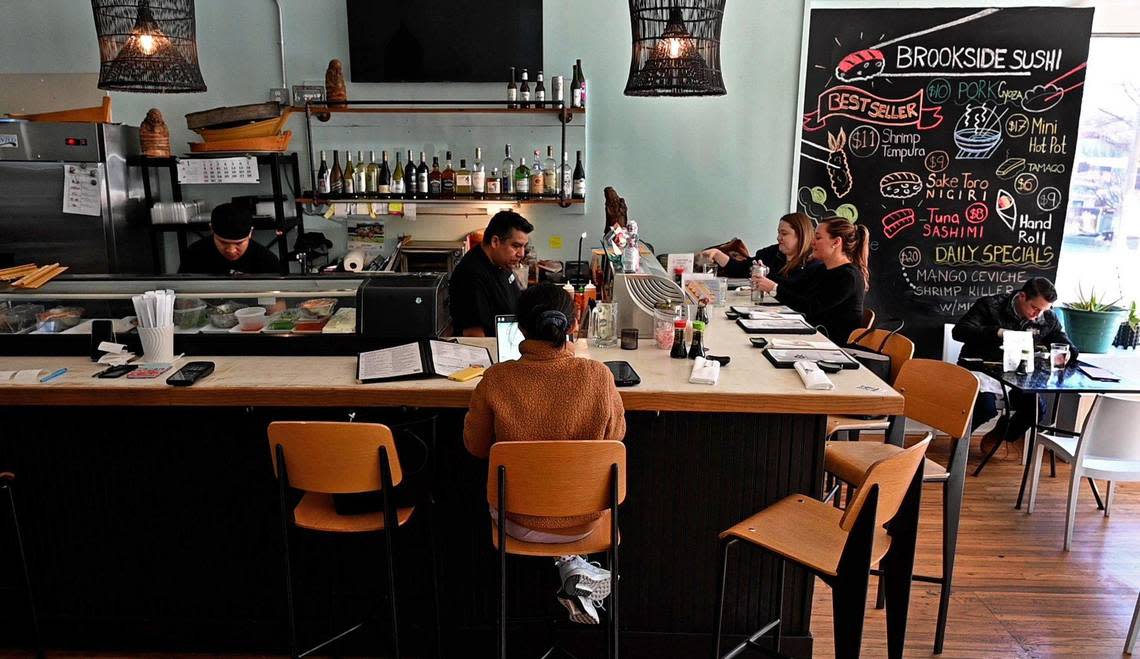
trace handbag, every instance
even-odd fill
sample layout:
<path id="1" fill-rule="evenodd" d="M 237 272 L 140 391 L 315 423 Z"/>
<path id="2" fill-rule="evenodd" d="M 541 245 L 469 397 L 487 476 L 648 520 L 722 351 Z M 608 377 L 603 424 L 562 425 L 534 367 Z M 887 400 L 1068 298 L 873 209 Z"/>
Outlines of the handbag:
<path id="1" fill-rule="evenodd" d="M 883 339 L 877 348 L 870 348 L 858 343 L 877 328 L 872 327 L 867 329 L 847 345 L 844 350 L 877 377 L 885 382 L 889 382 L 892 369 L 892 358 L 882 350 L 890 339 L 904 327 L 905 323 L 902 319 L 893 319 L 898 321 L 898 326 L 891 330 Z"/>

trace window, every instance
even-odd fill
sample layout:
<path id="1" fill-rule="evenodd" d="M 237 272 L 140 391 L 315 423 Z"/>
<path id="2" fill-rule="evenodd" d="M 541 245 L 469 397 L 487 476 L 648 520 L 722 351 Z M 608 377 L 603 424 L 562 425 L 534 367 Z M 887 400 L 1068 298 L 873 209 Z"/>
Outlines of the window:
<path id="1" fill-rule="evenodd" d="M 1056 283 L 1061 301 L 1076 300 L 1080 289 L 1087 296 L 1094 288 L 1098 297 L 1111 302 L 1121 297 L 1120 304 L 1126 307 L 1140 296 L 1140 118 L 1140 74 L 1133 64 L 1140 59 L 1140 37 L 1094 36 L 1091 40 L 1081 117 L 1062 246 Z"/>

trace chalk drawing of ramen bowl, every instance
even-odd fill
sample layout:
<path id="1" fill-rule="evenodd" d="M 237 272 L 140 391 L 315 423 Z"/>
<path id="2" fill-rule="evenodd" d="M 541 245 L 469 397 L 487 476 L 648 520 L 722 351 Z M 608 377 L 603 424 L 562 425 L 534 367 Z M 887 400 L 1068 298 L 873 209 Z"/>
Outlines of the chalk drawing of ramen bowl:
<path id="1" fill-rule="evenodd" d="M 959 150 L 958 158 L 987 158 L 999 146 L 1002 140 L 1002 134 L 999 129 L 991 128 L 960 128 L 955 130 L 953 135 L 954 141 Z"/>

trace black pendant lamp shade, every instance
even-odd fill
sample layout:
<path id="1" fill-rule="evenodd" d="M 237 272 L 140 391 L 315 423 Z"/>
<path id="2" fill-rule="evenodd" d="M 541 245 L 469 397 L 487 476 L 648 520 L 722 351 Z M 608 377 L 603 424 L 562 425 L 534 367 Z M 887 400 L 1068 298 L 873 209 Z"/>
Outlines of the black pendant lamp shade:
<path id="1" fill-rule="evenodd" d="M 726 94 L 720 63 L 720 38 L 725 0 L 629 0 L 632 34 L 632 52 L 629 76 L 624 94 L 630 96 L 714 96 Z"/>
<path id="2" fill-rule="evenodd" d="M 186 93 L 207 91 L 199 68 L 196 42 L 194 0 L 91 0 L 100 50 L 101 65 L 98 88 L 106 90 L 159 93 Z"/>

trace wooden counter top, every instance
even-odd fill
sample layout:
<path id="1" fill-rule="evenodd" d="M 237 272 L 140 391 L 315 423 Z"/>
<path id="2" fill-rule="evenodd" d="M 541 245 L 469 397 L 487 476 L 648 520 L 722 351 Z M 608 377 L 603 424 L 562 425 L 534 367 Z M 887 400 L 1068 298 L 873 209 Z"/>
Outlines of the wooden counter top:
<path id="1" fill-rule="evenodd" d="M 0 371 L 40 368 L 49 371 L 68 366 L 69 372 L 45 384 L 0 384 L 0 405 L 280 406 L 287 407 L 416 406 L 420 407 L 465 408 L 478 379 L 461 384 L 440 378 L 360 385 L 355 382 L 355 357 L 221 357 L 197 356 L 186 358 L 156 380 L 98 379 L 90 376 L 105 367 L 80 357 L 0 357 Z M 716 386 L 688 384 L 692 361 L 670 359 L 667 351 L 657 349 L 652 340 L 641 340 L 637 351 L 590 348 L 579 341 L 578 355 L 597 359 L 628 361 L 640 375 L 643 384 L 620 390 L 627 410 L 831 414 L 894 414 L 902 412 L 903 398 L 863 368 L 830 375 L 837 388 L 831 391 L 806 391 L 794 370 L 773 368 L 759 351 L 751 347 L 747 335 L 716 310 L 721 319 L 712 322 L 706 345 L 712 354 L 731 356 L 731 363 L 722 369 Z M 173 387 L 164 382 L 181 364 L 192 359 L 216 362 L 215 373 L 190 387 Z M 494 354 L 493 339 L 464 339 L 465 343 L 488 345 Z M 574 383 L 568 383 L 566 395 L 574 395 Z"/>

